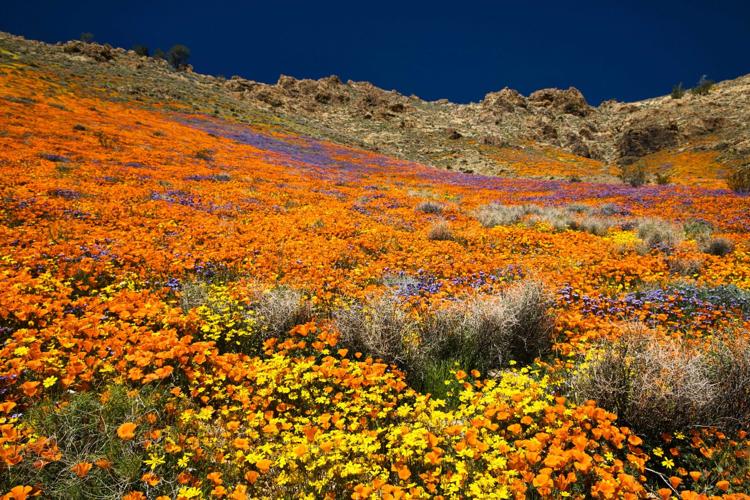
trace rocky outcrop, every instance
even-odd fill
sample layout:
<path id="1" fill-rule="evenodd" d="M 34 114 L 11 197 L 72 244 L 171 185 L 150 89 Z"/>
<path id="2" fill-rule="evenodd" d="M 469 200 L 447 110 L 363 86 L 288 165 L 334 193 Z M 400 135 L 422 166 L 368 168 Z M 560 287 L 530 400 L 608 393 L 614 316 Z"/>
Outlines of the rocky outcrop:
<path id="1" fill-rule="evenodd" d="M 79 54 L 98 62 L 108 62 L 115 58 L 117 51 L 122 52 L 122 49 L 114 49 L 108 45 L 102 45 L 95 43 L 89 43 L 75 40 L 77 41 L 69 41 L 63 45 L 63 52 L 70 54 Z"/>
<path id="2" fill-rule="evenodd" d="M 665 149 L 673 148 L 678 145 L 679 131 L 676 123 L 672 122 L 654 123 L 640 124 L 624 130 L 617 141 L 616 146 L 620 162 L 624 164 L 632 163 L 639 158 L 658 151 Z"/>
<path id="3" fill-rule="evenodd" d="M 570 86 L 567 90 L 555 89 L 543 89 L 533 92 L 528 99 L 529 104 L 536 107 L 550 109 L 555 112 L 569 114 L 581 117 L 589 115 L 593 109 L 586 101 L 580 90 Z"/>
<path id="4" fill-rule="evenodd" d="M 527 101 L 525 97 L 516 90 L 506 87 L 497 92 L 488 93 L 483 100 L 481 104 L 484 107 L 491 110 L 497 110 L 503 112 L 513 112 L 520 108 L 525 109 L 527 106 Z"/>

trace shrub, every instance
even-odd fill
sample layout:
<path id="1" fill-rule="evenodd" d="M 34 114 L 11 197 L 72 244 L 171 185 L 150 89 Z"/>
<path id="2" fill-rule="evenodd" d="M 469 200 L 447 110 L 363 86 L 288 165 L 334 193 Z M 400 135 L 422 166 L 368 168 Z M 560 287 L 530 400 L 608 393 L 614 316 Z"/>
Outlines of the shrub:
<path id="1" fill-rule="evenodd" d="M 486 374 L 506 366 L 512 360 L 527 363 L 549 352 L 554 321 L 549 311 L 552 302 L 541 283 L 527 279 L 512 286 L 502 294 L 493 296 L 478 296 L 435 312 L 427 317 L 420 326 L 420 349 L 415 352 L 413 363 L 416 369 L 410 376 L 411 384 L 433 393 L 441 381 L 430 377 L 432 370 L 439 372 L 450 366 L 458 367 L 466 371 L 477 370 Z"/>
<path id="2" fill-rule="evenodd" d="M 647 183 L 647 175 L 645 163 L 639 160 L 639 162 L 623 165 L 620 166 L 619 178 L 625 183 L 629 184 L 632 187 L 639 187 Z"/>
<path id="3" fill-rule="evenodd" d="M 710 91 L 715 83 L 713 80 L 708 79 L 706 75 L 702 75 L 697 84 L 692 90 L 691 88 L 691 93 L 698 95 L 707 95 Z"/>
<path id="4" fill-rule="evenodd" d="M 422 201 L 414 208 L 418 211 L 431 214 L 442 214 L 444 207 L 442 204 L 432 201 Z"/>
<path id="5" fill-rule="evenodd" d="M 734 244 L 731 240 L 721 237 L 709 239 L 700 243 L 700 249 L 705 253 L 717 256 L 724 256 L 730 253 L 734 250 Z"/>
<path id="6" fill-rule="evenodd" d="M 738 193 L 745 194 L 750 193 L 750 164 L 746 164 L 734 168 L 727 179 L 728 186 L 734 191 Z"/>
<path id="7" fill-rule="evenodd" d="M 684 96 L 686 92 L 682 82 L 681 82 L 674 86 L 673 87 L 670 95 L 672 99 L 680 99 Z"/>
<path id="8" fill-rule="evenodd" d="M 475 215 L 477 219 L 484 227 L 491 228 L 497 226 L 512 225 L 517 223 L 527 214 L 538 211 L 535 207 L 515 205 L 508 206 L 495 203 L 483 206 L 478 209 Z"/>
<path id="9" fill-rule="evenodd" d="M 194 308 L 201 321 L 199 338 L 214 341 L 221 352 L 241 352 L 258 355 L 263 353 L 263 342 L 269 338 L 282 336 L 291 330 L 294 326 L 308 322 L 312 317 L 310 306 L 301 292 L 287 287 L 280 287 L 256 293 L 250 303 L 241 302 L 230 296 L 225 286 L 212 284 L 197 280 L 184 283 L 180 288 L 180 300 L 183 311 L 188 312 Z"/>
<path id="10" fill-rule="evenodd" d="M 516 283 L 503 293 L 501 297 L 507 313 L 513 318 L 509 325 L 511 325 L 505 335 L 512 358 L 522 362 L 527 362 L 538 356 L 542 356 L 548 352 L 551 346 L 551 340 L 554 324 L 554 319 L 550 312 L 553 301 L 541 282 L 533 280 L 525 280 Z"/>
<path id="11" fill-rule="evenodd" d="M 621 207 L 614 203 L 607 203 L 602 205 L 598 208 L 598 212 L 602 215 L 606 216 L 621 215 L 629 215 L 630 212 L 625 208 Z"/>
<path id="12" fill-rule="evenodd" d="M 186 281 L 180 288 L 180 304 L 184 313 L 188 313 L 191 310 L 207 303 L 209 295 L 209 284 L 203 281 L 197 280 L 190 281 Z"/>
<path id="13" fill-rule="evenodd" d="M 84 32 L 80 34 L 80 41 L 84 42 L 85 43 L 92 43 L 94 39 L 94 34 L 90 32 Z"/>
<path id="14" fill-rule="evenodd" d="M 385 295 L 380 297 L 372 299 L 365 304 L 356 303 L 349 307 L 336 311 L 334 317 L 336 325 L 341 335 L 342 341 L 356 351 L 372 355 L 406 369 L 408 362 L 415 358 L 414 341 L 417 337 L 417 322 L 401 305 L 396 297 Z M 407 340 L 413 341 L 407 344 Z"/>
<path id="15" fill-rule="evenodd" d="M 573 224 L 573 220 L 569 213 L 564 210 L 549 207 L 541 210 L 531 218 L 532 222 L 545 224 L 557 231 L 564 231 L 571 228 Z"/>
<path id="16" fill-rule="evenodd" d="M 657 172 L 655 175 L 655 180 L 657 185 L 667 185 L 671 183 L 671 174 L 668 172 Z"/>
<path id="17" fill-rule="evenodd" d="M 166 57 L 167 61 L 176 69 L 180 69 L 184 68 L 188 64 L 191 53 L 189 48 L 184 45 L 178 44 L 174 46 L 167 52 Z"/>
<path id="18" fill-rule="evenodd" d="M 714 229 L 713 224 L 703 219 L 691 218 L 686 221 L 683 225 L 683 230 L 685 234 L 689 239 L 698 240 L 702 240 L 710 237 Z"/>
<path id="19" fill-rule="evenodd" d="M 611 221 L 604 218 L 593 216 L 590 216 L 579 219 L 572 220 L 571 229 L 582 231 L 598 236 L 605 236 L 613 225 Z"/>
<path id="20" fill-rule="evenodd" d="M 566 210 L 573 213 L 582 214 L 588 214 L 592 212 L 594 208 L 588 205 L 582 204 L 570 204 L 565 207 Z"/>
<path id="21" fill-rule="evenodd" d="M 209 162 L 213 161 L 215 152 L 213 150 L 209 149 L 200 149 L 194 153 L 195 158 L 205 161 Z"/>
<path id="22" fill-rule="evenodd" d="M 306 323 L 312 319 L 312 312 L 309 304 L 302 293 L 289 287 L 280 287 L 258 294 L 251 305 L 251 309 L 254 313 L 254 329 L 260 333 L 263 339 L 284 335 L 295 326 Z"/>
<path id="23" fill-rule="evenodd" d="M 662 220 L 661 219 L 644 219 L 637 223 L 637 235 L 641 239 L 648 250 L 658 250 L 666 252 L 671 252 L 682 240 L 682 231 L 677 227 L 672 224 Z"/>
<path id="24" fill-rule="evenodd" d="M 539 281 L 526 280 L 514 284 L 502 294 L 493 296 L 478 296 L 439 311 L 428 317 L 421 330 L 423 353 L 427 359 L 457 362 L 463 370 L 477 369 L 484 373 L 506 366 L 511 359 L 525 363 L 549 352 L 554 321 L 549 312 L 551 299 Z"/>
<path id="25" fill-rule="evenodd" d="M 455 239 L 455 238 L 447 222 L 444 221 L 440 221 L 430 227 L 428 234 L 428 239 L 436 241 L 451 241 Z"/>
<path id="26" fill-rule="evenodd" d="M 615 412 L 623 423 L 630 426 L 637 432 L 653 436 L 663 433 L 705 426 L 733 429 L 750 424 L 750 344 L 744 339 L 724 337 L 714 341 L 704 350 L 684 345 L 674 340 L 656 337 L 638 324 L 627 329 L 619 340 L 606 343 L 591 352 L 587 360 L 569 382 L 572 398 L 580 402 L 594 400 L 605 409 Z"/>
<path id="27" fill-rule="evenodd" d="M 670 272 L 684 276 L 695 276 L 701 272 L 703 265 L 703 261 L 699 259 L 684 257 L 676 257 L 667 259 L 666 263 L 670 271 Z"/>
<path id="28" fill-rule="evenodd" d="M 457 366 L 466 371 L 477 369 L 485 373 L 506 366 L 511 359 L 526 363 L 550 351 L 554 321 L 549 309 L 553 302 L 539 281 L 526 280 L 516 283 L 500 295 L 479 296 L 452 304 L 447 307 L 427 314 L 419 321 L 405 310 L 399 301 L 391 296 L 385 296 L 336 312 L 335 319 L 343 341 L 354 349 L 381 358 L 387 362 L 396 364 L 407 371 L 411 383 L 422 389 L 434 390 L 429 373 L 443 373 L 451 367 Z"/>
<path id="29" fill-rule="evenodd" d="M 147 57 L 149 56 L 149 51 L 148 47 L 144 45 L 139 44 L 132 47 L 134 48 L 132 49 L 137 55 Z"/>

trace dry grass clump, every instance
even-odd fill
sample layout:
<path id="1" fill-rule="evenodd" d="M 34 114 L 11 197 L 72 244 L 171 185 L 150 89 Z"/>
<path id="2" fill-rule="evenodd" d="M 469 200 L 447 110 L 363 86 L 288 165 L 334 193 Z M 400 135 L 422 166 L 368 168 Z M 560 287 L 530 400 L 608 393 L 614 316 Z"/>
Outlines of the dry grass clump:
<path id="1" fill-rule="evenodd" d="M 301 292 L 288 287 L 280 287 L 261 293 L 256 296 L 251 308 L 255 313 L 255 328 L 261 333 L 264 338 L 276 337 L 285 334 L 295 326 L 309 321 L 313 318 L 310 305 Z"/>
<path id="2" fill-rule="evenodd" d="M 553 207 L 544 207 L 536 205 L 526 205 L 508 206 L 494 203 L 480 207 L 476 212 L 475 216 L 483 226 L 489 228 L 497 226 L 512 225 L 520 222 L 529 215 L 528 222 L 532 224 L 544 224 L 556 231 L 574 230 L 587 232 L 600 236 L 605 235 L 613 224 L 609 219 L 590 215 L 594 209 L 586 205 L 569 205 L 563 208 Z"/>
<path id="3" fill-rule="evenodd" d="M 556 231 L 560 231 L 571 230 L 585 232 L 598 236 L 602 236 L 606 235 L 613 224 L 609 218 L 600 217 L 592 215 L 582 216 L 570 216 L 570 209 L 546 208 L 539 214 L 532 217 L 532 221 L 549 225 Z M 577 213 L 587 213 L 585 212 L 574 212 Z"/>
<path id="4" fill-rule="evenodd" d="M 734 168 L 729 176 L 727 180 L 728 186 L 734 191 L 741 194 L 745 194 L 750 193 L 750 164 L 746 164 Z"/>
<path id="5" fill-rule="evenodd" d="M 642 240 L 645 247 L 644 251 L 653 250 L 658 250 L 669 253 L 683 240 L 683 231 L 675 225 L 660 219 L 653 218 L 649 218 L 638 221 L 637 228 L 638 237 Z"/>
<path id="6" fill-rule="evenodd" d="M 734 250 L 734 243 L 729 239 L 721 237 L 717 237 L 708 239 L 699 243 L 700 250 L 708 254 L 718 256 L 724 256 L 730 253 Z"/>
<path id="7" fill-rule="evenodd" d="M 343 342 L 354 350 L 368 354 L 406 369 L 415 356 L 418 322 L 402 306 L 399 300 L 395 296 L 385 295 L 372 299 L 364 304 L 357 303 L 348 308 L 337 310 L 334 318 Z"/>
<path id="8" fill-rule="evenodd" d="M 605 218 L 593 216 L 589 216 L 579 219 L 574 219 L 571 225 L 571 229 L 582 231 L 598 236 L 605 236 L 613 225 L 612 221 Z"/>
<path id="9" fill-rule="evenodd" d="M 401 304 L 397 298 L 390 296 L 379 297 L 366 304 L 358 304 L 335 313 L 335 321 L 344 342 L 354 349 L 377 357 L 406 369 L 413 383 L 420 387 L 432 389 L 446 379 L 430 380 L 430 373 L 443 373 L 438 367 L 457 365 L 465 370 L 477 369 L 485 373 L 504 366 L 512 359 L 522 362 L 528 362 L 550 351 L 554 320 L 549 310 L 553 301 L 540 282 L 532 280 L 524 280 L 513 285 L 502 294 L 494 296 L 477 296 L 427 314 L 421 321 L 417 321 Z"/>
<path id="10" fill-rule="evenodd" d="M 485 227 L 490 228 L 500 226 L 512 225 L 521 221 L 523 217 L 531 213 L 538 213 L 539 207 L 527 205 L 504 205 L 496 203 L 490 204 L 479 207 L 475 214 L 476 219 Z"/>
<path id="11" fill-rule="evenodd" d="M 478 296 L 434 313 L 422 324 L 421 335 L 424 356 L 430 360 L 456 360 L 464 369 L 477 369 L 484 372 L 504 366 L 512 359 L 523 362 L 528 362 L 547 353 L 551 346 L 551 335 L 554 322 L 549 310 L 551 299 L 539 281 L 526 280 L 512 286 L 499 296 Z"/>
<path id="12" fill-rule="evenodd" d="M 708 221 L 698 218 L 691 218 L 683 223 L 683 230 L 687 238 L 700 241 L 710 238 L 714 229 L 714 225 Z"/>
<path id="13" fill-rule="evenodd" d="M 432 201 L 427 200 L 419 203 L 415 208 L 415 210 L 430 214 L 442 214 L 444 210 L 444 206 L 440 203 Z"/>
<path id="14" fill-rule="evenodd" d="M 726 337 L 712 341 L 706 349 L 692 348 L 671 339 L 657 338 L 638 324 L 628 329 L 619 340 L 604 344 L 591 355 L 569 382 L 572 396 L 577 401 L 595 400 L 599 405 L 618 414 L 619 418 L 637 432 L 650 435 L 705 426 L 730 429 L 748 425 L 750 420 L 750 345 L 746 339 Z"/>
<path id="15" fill-rule="evenodd" d="M 690 257 L 672 257 L 665 260 L 670 272 L 683 276 L 694 276 L 699 274 L 703 268 L 704 263 L 703 260 Z"/>
<path id="16" fill-rule="evenodd" d="M 208 303 L 209 299 L 209 285 L 203 281 L 197 280 L 191 280 L 182 284 L 180 292 L 180 304 L 184 313 L 186 313 L 195 308 Z"/>
<path id="17" fill-rule="evenodd" d="M 589 214 L 594 211 L 594 207 L 588 205 L 582 204 L 574 203 L 566 206 L 565 209 L 570 212 L 580 214 Z"/>
<path id="18" fill-rule="evenodd" d="M 573 219 L 567 211 L 559 208 L 547 207 L 534 214 L 530 219 L 532 223 L 548 225 L 556 231 L 564 231 L 571 228 L 571 226 Z"/>
<path id="19" fill-rule="evenodd" d="M 455 239 L 455 237 L 448 223 L 444 221 L 439 221 L 430 227 L 428 234 L 428 239 L 435 241 L 451 241 Z"/>

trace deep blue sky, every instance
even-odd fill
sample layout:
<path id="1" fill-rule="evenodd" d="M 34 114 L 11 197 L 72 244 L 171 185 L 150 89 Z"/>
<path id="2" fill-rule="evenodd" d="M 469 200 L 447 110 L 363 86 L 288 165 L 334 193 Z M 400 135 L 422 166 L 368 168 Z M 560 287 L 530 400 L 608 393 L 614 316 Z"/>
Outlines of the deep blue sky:
<path id="1" fill-rule="evenodd" d="M 671 1 L 491 1 L 453 0 L 449 2 L 367 1 L 345 1 L 247 0 L 243 2 L 201 1 L 120 1 L 0 0 L 0 30 L 50 42 L 77 38 L 81 32 L 93 32 L 96 41 L 127 47 L 138 44 L 167 49 L 174 43 L 184 43 L 192 49 L 192 63 L 197 71 L 228 76 L 236 74 L 258 81 L 275 82 L 280 74 L 312 78 L 336 74 L 344 80 L 369 80 L 378 86 L 429 99 L 448 98 L 457 102 L 479 101 L 486 92 L 508 86 L 527 94 L 539 88 L 577 86 L 594 105 L 604 99 L 634 100 L 667 93 L 677 81 L 692 86 L 703 73 L 716 81 L 750 73 L 750 1 L 695 0 Z"/>

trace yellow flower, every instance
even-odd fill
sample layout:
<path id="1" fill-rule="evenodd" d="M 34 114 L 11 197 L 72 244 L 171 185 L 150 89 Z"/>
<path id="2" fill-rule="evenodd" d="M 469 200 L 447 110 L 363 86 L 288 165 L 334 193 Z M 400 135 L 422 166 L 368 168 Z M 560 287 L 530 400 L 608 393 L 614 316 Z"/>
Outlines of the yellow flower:
<path id="1" fill-rule="evenodd" d="M 660 464 L 668 469 L 670 469 L 674 467 L 674 462 L 673 460 L 668 458 L 664 458 L 661 462 L 662 463 Z"/>
<path id="2" fill-rule="evenodd" d="M 196 487 L 182 487 L 178 492 L 178 497 L 183 498 L 198 498 L 202 497 L 201 490 Z"/>
<path id="3" fill-rule="evenodd" d="M 57 382 L 58 378 L 55 376 L 51 376 L 44 379 L 43 384 L 44 388 L 48 388 L 52 386 Z"/>
<path id="4" fill-rule="evenodd" d="M 190 457 L 192 456 L 192 453 L 184 453 L 182 457 L 178 460 L 177 464 L 178 468 L 184 468 L 188 465 Z"/>
<path id="5" fill-rule="evenodd" d="M 19 347 L 14 350 L 14 354 L 17 356 L 24 356 L 29 353 L 29 348 L 24 346 L 20 346 L 22 347 Z"/>
<path id="6" fill-rule="evenodd" d="M 152 471 L 156 469 L 160 465 L 164 464 L 165 462 L 164 456 L 159 455 L 154 453 L 149 455 L 149 460 L 144 460 L 144 464 L 149 465 Z"/>

